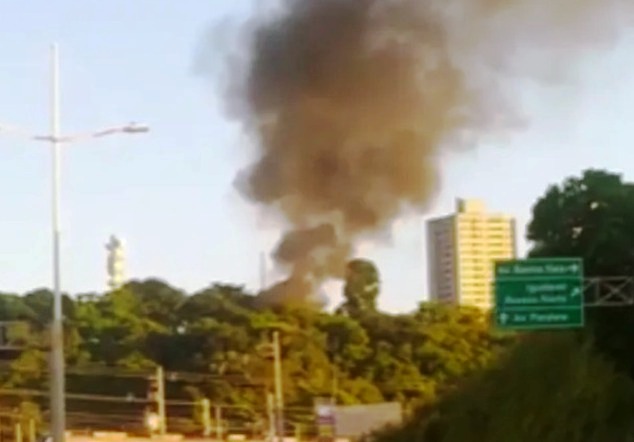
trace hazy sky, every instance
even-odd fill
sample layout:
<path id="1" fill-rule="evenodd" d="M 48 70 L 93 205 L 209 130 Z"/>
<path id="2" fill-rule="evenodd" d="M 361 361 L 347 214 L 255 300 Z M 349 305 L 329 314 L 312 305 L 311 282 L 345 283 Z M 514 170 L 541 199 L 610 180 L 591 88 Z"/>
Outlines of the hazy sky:
<path id="1" fill-rule="evenodd" d="M 237 126 L 226 118 L 215 86 L 194 72 L 195 60 L 210 28 L 227 19 L 240 19 L 252 12 L 251 1 L 96 0 L 6 1 L 0 19 L 0 122 L 44 133 L 48 126 L 48 45 L 55 40 L 60 44 L 62 59 L 63 128 L 70 132 L 98 129 L 134 120 L 151 125 L 151 135 L 113 138 L 69 147 L 63 154 L 63 284 L 71 292 L 103 290 L 105 283 L 105 243 L 112 232 L 123 237 L 128 243 L 128 274 L 136 278 L 157 276 L 187 290 L 196 290 L 216 281 L 244 284 L 254 289 L 259 283 L 259 252 L 275 245 L 276 229 L 238 196 L 231 185 L 236 171 L 248 163 L 248 147 Z M 634 127 L 629 122 L 634 99 L 634 39 L 627 33 L 611 51 L 589 53 L 566 84 L 541 85 L 525 80 L 515 85 L 515 93 L 523 99 L 527 128 L 498 143 L 443 159 L 443 189 L 426 216 L 450 212 L 457 196 L 483 198 L 491 209 L 516 215 L 522 226 L 528 219 L 531 205 L 549 184 L 589 167 L 607 168 L 634 179 Z M 45 146 L 0 133 L 0 203 L 0 289 L 21 292 L 51 283 L 49 154 Z M 426 287 L 422 217 L 411 217 L 396 224 L 392 239 L 365 251 L 379 266 L 383 280 L 382 306 L 390 310 L 410 309 L 426 296 Z"/>

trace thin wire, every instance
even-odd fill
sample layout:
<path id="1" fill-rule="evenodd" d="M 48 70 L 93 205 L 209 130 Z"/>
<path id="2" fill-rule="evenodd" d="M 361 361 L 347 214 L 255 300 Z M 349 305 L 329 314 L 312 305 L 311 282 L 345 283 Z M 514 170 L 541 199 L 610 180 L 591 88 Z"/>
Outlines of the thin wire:
<path id="1" fill-rule="evenodd" d="M 143 398 L 101 395 L 93 394 L 66 393 L 68 399 L 78 400 L 111 402 L 135 404 L 151 404 L 155 402 L 151 400 Z M 27 389 L 0 389 L 0 395 L 12 395 L 17 396 L 22 395 L 26 396 L 49 397 L 49 392 L 45 390 Z M 214 406 L 229 410 L 236 410 L 240 409 L 249 411 L 257 409 L 245 405 L 227 404 L 218 404 Z M 165 405 L 172 406 L 194 406 L 198 404 L 194 401 L 174 400 L 167 400 Z M 308 411 L 313 409 L 310 407 L 287 407 L 286 409 L 290 411 Z"/>
<path id="2" fill-rule="evenodd" d="M 67 399 L 83 400 L 88 401 L 101 401 L 106 402 L 129 403 L 140 403 L 145 404 L 152 403 L 152 400 L 130 397 L 122 397 L 101 395 L 89 394 L 66 393 L 65 395 Z M 31 389 L 0 389 L 0 395 L 19 395 L 43 397 L 47 397 L 51 394 L 48 391 Z"/>
<path id="3" fill-rule="evenodd" d="M 263 384 L 266 379 L 262 377 L 251 377 L 239 374 L 223 375 L 187 372 L 172 371 L 174 372 L 165 372 L 165 382 L 196 382 L 200 383 L 208 381 L 213 382 L 228 382 L 233 381 L 245 385 L 259 386 Z M 148 371 L 122 370 L 114 371 L 108 368 L 92 369 L 71 369 L 66 370 L 67 375 L 88 376 L 99 376 L 108 377 L 149 379 L 154 376 L 154 371 Z M 9 371 L 5 372 L 0 372 L 0 375 L 4 374 L 9 375 L 14 372 L 21 373 L 40 373 L 44 374 L 45 371 L 32 368 L 13 368 Z"/>

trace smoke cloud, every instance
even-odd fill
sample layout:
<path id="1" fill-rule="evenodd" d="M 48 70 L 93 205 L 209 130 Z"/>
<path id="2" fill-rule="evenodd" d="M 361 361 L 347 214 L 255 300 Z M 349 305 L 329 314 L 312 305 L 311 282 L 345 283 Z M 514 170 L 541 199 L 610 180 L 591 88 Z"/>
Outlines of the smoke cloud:
<path id="1" fill-rule="evenodd" d="M 283 0 L 281 13 L 255 23 L 249 43 L 249 58 L 233 72 L 235 80 L 228 99 L 235 115 L 255 141 L 257 157 L 252 165 L 238 176 L 237 185 L 245 197 L 283 216 L 288 226 L 274 254 L 275 261 L 290 273 L 289 279 L 263 292 L 260 299 L 270 303 L 313 300 L 321 284 L 328 279 L 344 277 L 346 263 L 360 238 L 387 230 L 393 221 L 408 210 L 423 211 L 439 188 L 439 156 L 446 150 L 470 148 L 485 136 L 494 136 L 514 127 L 516 103 L 503 93 L 499 78 L 513 72 L 531 74 L 590 45 L 612 42 L 620 21 L 633 9 L 628 1 L 601 0 Z"/>

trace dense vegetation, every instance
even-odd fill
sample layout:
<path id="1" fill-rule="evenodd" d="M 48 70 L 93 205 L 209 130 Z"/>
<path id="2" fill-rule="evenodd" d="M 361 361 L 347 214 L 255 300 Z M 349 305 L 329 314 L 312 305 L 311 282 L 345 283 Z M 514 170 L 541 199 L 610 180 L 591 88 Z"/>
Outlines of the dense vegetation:
<path id="1" fill-rule="evenodd" d="M 622 304 L 614 307 L 586 307 L 587 325 L 585 330 L 574 332 L 535 333 L 522 336 L 517 345 L 496 362 L 429 407 L 421 408 L 402 428 L 382 434 L 381 442 L 531 442 L 634 441 L 634 307 Z M 606 284 L 604 295 L 615 287 L 634 295 L 631 278 L 634 274 L 634 185 L 623 181 L 619 175 L 590 169 L 579 177 L 569 178 L 562 185 L 551 186 L 533 207 L 533 218 L 528 228 L 528 237 L 534 244 L 530 256 L 583 256 L 586 276 L 616 279 L 614 284 Z"/>
<path id="2" fill-rule="evenodd" d="M 423 304 L 411 314 L 391 315 L 377 311 L 376 303 L 379 293 L 379 274 L 372 262 L 357 260 L 350 263 L 343 304 L 332 314 L 295 306 L 262 309 L 251 294 L 236 286 L 217 284 L 199 292 L 189 295 L 159 280 L 133 281 L 118 291 L 102 294 L 87 294 L 65 298 L 68 408 L 71 425 L 122 428 L 140 421 L 151 375 L 158 364 L 166 371 L 168 407 L 171 429 L 196 431 L 195 408 L 184 403 L 205 397 L 222 406 L 235 422 L 256 422 L 265 416 L 266 391 L 271 389 L 271 334 L 273 330 L 281 331 L 285 395 L 290 423 L 312 421 L 311 410 L 315 397 L 334 395 L 339 403 L 348 404 L 400 400 L 408 409 L 432 401 L 466 375 L 486 367 L 509 339 L 491 333 L 487 318 L 480 311 Z M 26 350 L 5 354 L 6 365 L 2 379 L 6 396 L 0 395 L 0 403 L 5 407 L 29 406 L 46 410 L 47 359 L 42 346 L 51 309 L 51 293 L 43 289 L 21 296 L 6 294 L 0 295 L 0 320 L 26 320 L 32 329 L 25 337 Z"/>

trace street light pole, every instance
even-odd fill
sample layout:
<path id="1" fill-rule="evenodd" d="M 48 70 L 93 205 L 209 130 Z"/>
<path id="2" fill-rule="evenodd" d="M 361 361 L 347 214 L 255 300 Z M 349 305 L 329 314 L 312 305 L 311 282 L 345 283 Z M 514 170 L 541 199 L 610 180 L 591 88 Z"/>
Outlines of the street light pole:
<path id="1" fill-rule="evenodd" d="M 0 132 L 6 132 L 21 135 L 31 140 L 49 143 L 51 148 L 51 166 L 52 206 L 51 212 L 52 240 L 53 302 L 52 319 L 50 327 L 50 351 L 49 355 L 50 377 L 50 415 L 51 421 L 50 430 L 53 442 L 64 442 L 65 434 L 65 375 L 63 303 L 61 285 L 61 221 L 60 210 L 61 168 L 60 160 L 62 146 L 86 139 L 94 139 L 117 134 L 136 134 L 150 131 L 146 126 L 131 123 L 127 125 L 107 128 L 91 132 L 62 136 L 60 128 L 60 97 L 59 74 L 59 55 L 58 46 L 53 44 L 50 51 L 50 132 L 45 135 L 34 135 L 11 126 L 0 125 Z"/>
<path id="2" fill-rule="evenodd" d="M 61 241 L 60 212 L 60 140 L 59 65 L 58 45 L 54 44 L 51 48 L 51 117 L 50 138 L 52 153 L 52 224 L 53 260 L 53 315 L 50 332 L 51 340 L 50 358 L 51 384 L 50 410 L 51 420 L 51 435 L 54 442 L 64 442 L 65 434 L 65 376 L 64 343 L 61 279 L 60 246 Z"/>
<path id="3" fill-rule="evenodd" d="M 51 48 L 50 55 L 50 75 L 51 79 L 50 112 L 50 132 L 45 135 L 34 135 L 26 131 L 13 127 L 0 124 L 0 131 L 24 136 L 30 140 L 49 143 L 51 148 L 51 165 L 52 207 L 51 214 L 52 234 L 53 308 L 50 329 L 50 352 L 49 356 L 50 374 L 50 399 L 51 435 L 54 442 L 64 442 L 65 432 L 65 372 L 63 316 L 63 303 L 61 287 L 61 241 L 60 190 L 61 186 L 60 167 L 61 148 L 68 144 L 87 139 L 95 139 L 117 134 L 136 134 L 149 132 L 149 127 L 132 123 L 122 126 L 112 127 L 90 132 L 62 136 L 60 128 L 60 111 L 59 58 L 58 47 L 55 43 Z"/>

